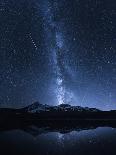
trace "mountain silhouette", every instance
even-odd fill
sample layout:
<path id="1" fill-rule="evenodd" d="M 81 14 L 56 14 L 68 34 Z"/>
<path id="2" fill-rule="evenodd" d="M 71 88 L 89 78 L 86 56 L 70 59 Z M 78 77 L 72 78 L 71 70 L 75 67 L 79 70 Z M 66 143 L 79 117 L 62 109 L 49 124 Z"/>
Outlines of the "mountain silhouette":
<path id="1" fill-rule="evenodd" d="M 55 111 L 62 111 L 66 112 L 67 110 L 67 112 L 71 111 L 86 112 L 84 111 L 93 112 L 97 112 L 101 110 L 94 108 L 83 107 L 79 106 L 72 106 L 68 104 L 61 104 L 57 106 L 51 106 L 46 104 L 42 104 L 39 102 L 34 102 L 34 103 L 26 107 L 22 108 L 23 111 L 31 113 L 36 113 L 52 111 L 52 112 Z"/>

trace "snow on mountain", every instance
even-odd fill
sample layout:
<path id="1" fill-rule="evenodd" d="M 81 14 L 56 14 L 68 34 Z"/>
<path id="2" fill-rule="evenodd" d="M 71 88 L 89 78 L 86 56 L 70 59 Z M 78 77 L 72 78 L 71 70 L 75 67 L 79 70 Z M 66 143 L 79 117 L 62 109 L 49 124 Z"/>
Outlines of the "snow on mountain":
<path id="1" fill-rule="evenodd" d="M 95 108 L 91 108 L 78 106 L 72 106 L 68 104 L 61 104 L 57 106 L 52 106 L 44 104 L 40 104 L 39 102 L 36 102 L 34 103 L 33 104 L 28 106 L 22 109 L 24 110 L 24 111 L 32 113 L 38 113 L 42 111 L 51 111 L 52 108 L 52 111 L 59 111 L 57 110 L 64 111 L 76 111 L 81 112 L 86 111 L 90 112 L 101 111 Z"/>
<path id="2" fill-rule="evenodd" d="M 48 111 L 50 106 L 48 105 L 41 104 L 38 102 L 37 102 L 33 103 L 33 104 L 28 106 L 23 109 L 24 111 L 34 113 L 42 111 Z"/>

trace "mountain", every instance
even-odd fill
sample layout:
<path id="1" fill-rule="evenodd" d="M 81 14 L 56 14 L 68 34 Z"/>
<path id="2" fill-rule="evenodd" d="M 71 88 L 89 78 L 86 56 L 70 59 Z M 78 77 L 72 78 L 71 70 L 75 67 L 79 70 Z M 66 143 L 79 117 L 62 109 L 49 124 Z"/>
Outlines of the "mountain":
<path id="1" fill-rule="evenodd" d="M 34 113 L 38 113 L 42 111 L 47 111 L 50 107 L 50 106 L 45 104 L 41 104 L 38 102 L 34 102 L 34 103 L 28 106 L 23 108 L 22 110 L 25 112 Z"/>
<path id="2" fill-rule="evenodd" d="M 0 111 L 0 122 L 4 123 L 5 122 L 9 122 L 9 121 L 16 124 L 16 122 L 27 123 L 36 123 L 39 121 L 43 121 L 43 123 L 46 123 L 46 121 L 50 121 L 48 122 L 50 123 L 57 120 L 60 121 L 68 120 L 75 121 L 73 120 L 84 121 L 88 121 L 92 120 L 97 121 L 109 120 L 116 121 L 116 112 L 115 110 L 111 111 L 102 111 L 98 109 L 94 108 L 83 107 L 79 106 L 72 106 L 68 104 L 61 104 L 56 106 L 52 106 L 44 104 L 38 103 L 40 102 L 36 102 L 26 107 L 19 109 L 9 109 L 1 108 Z"/>
<path id="3" fill-rule="evenodd" d="M 34 113 L 47 112 L 53 111 L 51 112 L 56 111 L 54 112 L 59 111 L 63 111 L 61 112 L 65 111 L 64 112 L 68 111 L 66 112 L 73 111 L 71 112 L 75 111 L 80 112 L 86 112 L 84 111 L 89 112 L 97 112 L 101 110 L 94 108 L 83 107 L 79 106 L 72 106 L 68 104 L 61 104 L 57 106 L 52 106 L 44 104 L 40 104 L 39 102 L 36 102 L 22 109 L 24 112 Z"/>

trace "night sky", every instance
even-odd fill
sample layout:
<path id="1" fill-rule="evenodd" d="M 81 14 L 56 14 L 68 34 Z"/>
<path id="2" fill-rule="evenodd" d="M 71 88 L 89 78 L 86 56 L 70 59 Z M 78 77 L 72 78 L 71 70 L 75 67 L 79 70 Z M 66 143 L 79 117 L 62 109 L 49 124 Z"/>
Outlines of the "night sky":
<path id="1" fill-rule="evenodd" d="M 38 101 L 43 104 L 56 105 L 63 103 L 67 103 L 73 105 L 85 106 L 90 107 L 95 107 L 104 110 L 116 109 L 116 0 L 39 0 L 0 0 L 0 107 L 22 107 L 30 104 L 33 102 Z"/>

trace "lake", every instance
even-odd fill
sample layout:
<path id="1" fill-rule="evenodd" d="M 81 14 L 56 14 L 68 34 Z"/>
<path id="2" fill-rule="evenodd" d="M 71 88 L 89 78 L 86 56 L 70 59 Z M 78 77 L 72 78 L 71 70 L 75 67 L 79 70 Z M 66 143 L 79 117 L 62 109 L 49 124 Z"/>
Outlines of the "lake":
<path id="1" fill-rule="evenodd" d="M 32 126 L 27 128 L 22 129 L 18 129 L 3 131 L 0 132 L 0 155 L 4 155 L 8 154 L 13 155 L 60 155 L 100 155 L 105 155 L 107 154 L 112 155 L 116 155 L 116 130 L 115 128 L 107 127 L 98 127 L 94 129 L 77 129 L 70 131 L 65 132 L 57 131 L 48 131 L 42 128 L 39 128 L 39 130 L 36 126 Z"/>

